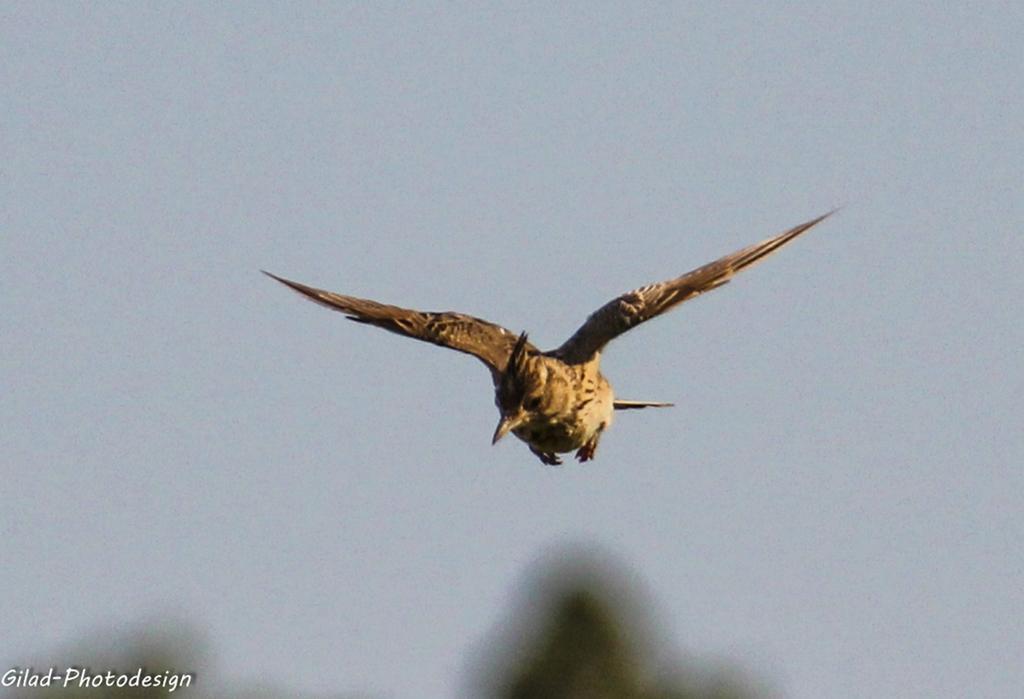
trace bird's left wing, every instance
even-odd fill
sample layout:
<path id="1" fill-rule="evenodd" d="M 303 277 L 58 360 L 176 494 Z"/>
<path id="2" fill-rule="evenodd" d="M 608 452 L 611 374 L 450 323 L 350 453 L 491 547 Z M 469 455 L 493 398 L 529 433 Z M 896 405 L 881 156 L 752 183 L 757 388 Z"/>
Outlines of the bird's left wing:
<path id="1" fill-rule="evenodd" d="M 402 335 L 477 356 L 490 370 L 496 383 L 505 368 L 518 336 L 505 328 L 481 319 L 455 312 L 423 312 L 380 303 L 375 301 L 343 295 L 307 286 L 264 271 L 266 275 L 320 304 L 345 314 L 351 320 L 376 326 Z M 532 345 L 528 349 L 538 352 Z"/>
<path id="2" fill-rule="evenodd" d="M 660 314 L 691 298 L 727 283 L 735 274 L 783 246 L 833 213 L 829 212 L 778 235 L 737 251 L 671 280 L 642 287 L 619 296 L 593 313 L 568 341 L 551 353 L 570 363 L 582 363 L 587 361 L 609 341 L 639 324 Z"/>

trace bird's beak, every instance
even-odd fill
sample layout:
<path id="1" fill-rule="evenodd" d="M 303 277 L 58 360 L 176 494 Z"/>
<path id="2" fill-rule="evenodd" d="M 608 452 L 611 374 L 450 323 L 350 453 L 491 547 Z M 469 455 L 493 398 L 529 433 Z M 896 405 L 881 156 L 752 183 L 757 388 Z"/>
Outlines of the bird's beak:
<path id="1" fill-rule="evenodd" d="M 514 416 L 506 416 L 501 419 L 496 428 L 492 440 L 492 446 L 500 440 L 519 422 Z"/>

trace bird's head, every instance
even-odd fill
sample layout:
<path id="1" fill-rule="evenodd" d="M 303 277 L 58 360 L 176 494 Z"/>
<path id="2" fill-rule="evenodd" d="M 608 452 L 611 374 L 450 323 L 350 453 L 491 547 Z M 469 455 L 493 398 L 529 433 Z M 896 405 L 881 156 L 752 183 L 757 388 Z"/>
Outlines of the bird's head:
<path id="1" fill-rule="evenodd" d="M 492 444 L 496 443 L 510 431 L 527 422 L 542 404 L 544 383 L 543 367 L 536 367 L 542 371 L 532 370 L 528 360 L 527 335 L 524 331 L 519 337 L 510 355 L 505 369 L 496 387 L 495 402 L 502 416 L 492 438 Z"/>

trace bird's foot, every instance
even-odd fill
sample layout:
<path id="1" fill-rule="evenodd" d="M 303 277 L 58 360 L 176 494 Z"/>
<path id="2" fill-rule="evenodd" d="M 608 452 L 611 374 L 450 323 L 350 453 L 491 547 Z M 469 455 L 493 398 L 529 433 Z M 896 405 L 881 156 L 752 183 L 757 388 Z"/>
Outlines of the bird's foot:
<path id="1" fill-rule="evenodd" d="M 597 448 L 597 439 L 593 439 L 583 445 L 576 453 L 577 460 L 582 463 L 593 459 Z"/>
<path id="2" fill-rule="evenodd" d="M 562 464 L 562 460 L 554 452 L 543 452 L 534 448 L 531 445 L 530 449 L 540 460 L 543 464 L 554 466 Z"/>

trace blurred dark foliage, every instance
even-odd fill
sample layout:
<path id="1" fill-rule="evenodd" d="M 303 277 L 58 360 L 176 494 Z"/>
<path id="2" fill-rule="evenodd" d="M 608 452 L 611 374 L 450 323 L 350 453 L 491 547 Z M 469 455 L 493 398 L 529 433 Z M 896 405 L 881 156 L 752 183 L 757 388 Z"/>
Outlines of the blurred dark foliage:
<path id="1" fill-rule="evenodd" d="M 638 659 L 625 640 L 613 613 L 592 590 L 582 587 L 565 593 L 536 639 L 535 646 L 522 661 L 512 667 L 511 678 L 499 695 L 508 699 L 526 699 L 546 697 L 561 697 L 565 699 L 641 699 L 650 695 L 645 690 Z"/>
<path id="2" fill-rule="evenodd" d="M 498 648 L 483 673 L 482 694 L 498 699 L 745 699 L 756 694 L 735 672 L 725 672 L 674 659 L 672 649 L 666 649 L 647 628 L 649 611 L 640 603 L 636 590 L 608 566 L 570 557 L 542 570 L 541 581 L 524 587 L 525 611 L 520 612 L 519 628 L 510 631 L 515 638 L 495 642 Z"/>
<path id="3" fill-rule="evenodd" d="M 746 699 L 756 694 L 734 674 L 674 659 L 675 651 L 648 630 L 648 609 L 640 603 L 635 585 L 615 574 L 609 566 L 562 557 L 556 563 L 540 566 L 540 581 L 520 587 L 521 604 L 509 611 L 509 621 L 496 629 L 487 643 L 485 662 L 475 664 L 474 688 L 465 696 L 495 699 Z M 32 664 L 37 672 L 51 667 L 63 668 L 69 657 L 96 674 L 113 667 L 130 674 L 140 667 L 153 676 L 168 672 L 193 674 L 191 685 L 168 692 L 168 687 L 100 688 L 59 687 L 0 690 L 0 695 L 12 699 L 141 699 L 164 697 L 236 699 L 270 698 L 295 699 L 303 695 L 266 685 L 229 686 L 217 681 L 202 638 L 183 623 L 149 623 L 142 631 L 112 640 L 101 635 L 50 655 L 49 662 Z M 368 692 L 359 697 L 380 696 Z"/>

